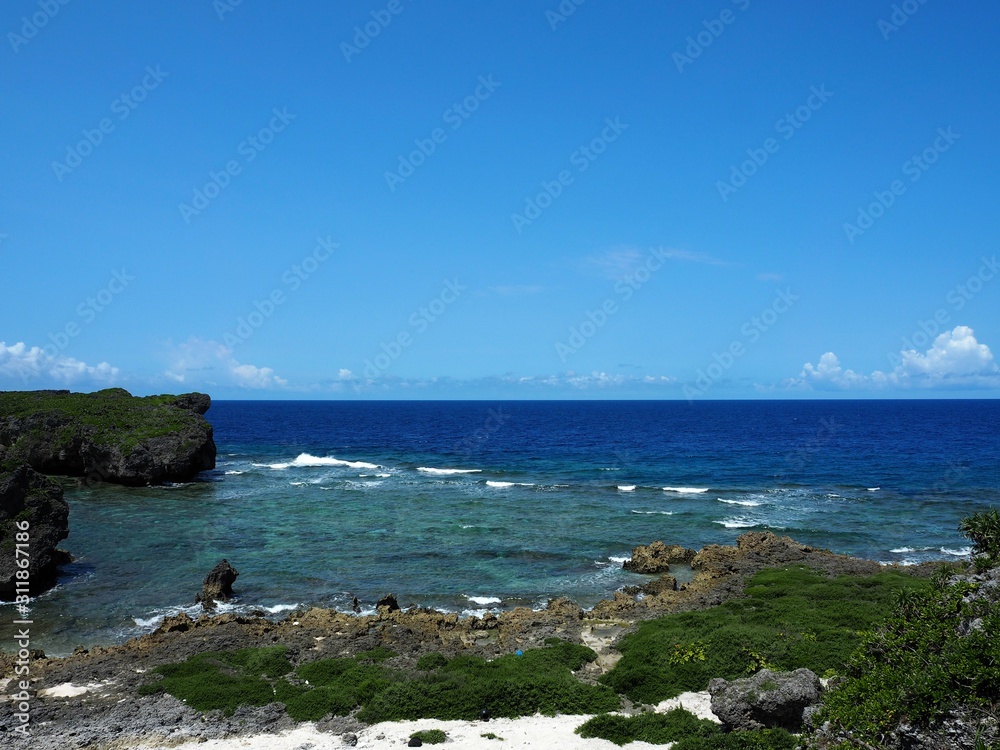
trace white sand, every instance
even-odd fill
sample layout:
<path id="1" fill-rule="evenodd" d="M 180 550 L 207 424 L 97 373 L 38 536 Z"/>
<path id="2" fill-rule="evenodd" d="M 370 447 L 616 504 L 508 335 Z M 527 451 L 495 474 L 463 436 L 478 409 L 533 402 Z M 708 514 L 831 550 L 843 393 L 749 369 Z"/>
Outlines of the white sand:
<path id="1" fill-rule="evenodd" d="M 618 746 L 602 739 L 583 739 L 573 731 L 590 716 L 563 716 L 549 717 L 536 715 L 514 719 L 494 719 L 488 722 L 471 721 L 442 721 L 430 719 L 402 722 L 387 722 L 370 726 L 359 733 L 356 747 L 360 750 L 379 748 L 405 747 L 410 736 L 417 731 L 427 729 L 440 729 L 446 732 L 449 740 L 440 746 L 443 750 L 519 750 L 527 748 L 551 750 L 615 750 Z M 346 748 L 340 736 L 319 732 L 312 723 L 307 723 L 280 735 L 260 735 L 202 742 L 194 741 L 169 745 L 145 745 L 146 750 L 259 750 L 323 750 Z M 718 721 L 710 710 L 708 692 L 700 693 L 687 693 L 659 704 L 656 709 L 661 712 L 681 706 L 702 718 Z M 624 746 L 630 750 L 667 750 L 669 746 L 635 742 Z M 489 733 L 502 737 L 503 741 L 482 737 Z"/>
<path id="2" fill-rule="evenodd" d="M 38 697 L 62 698 L 74 697 L 85 694 L 102 686 L 98 682 L 84 686 L 77 686 L 70 682 L 61 684 L 51 688 L 42 689 L 38 691 Z"/>

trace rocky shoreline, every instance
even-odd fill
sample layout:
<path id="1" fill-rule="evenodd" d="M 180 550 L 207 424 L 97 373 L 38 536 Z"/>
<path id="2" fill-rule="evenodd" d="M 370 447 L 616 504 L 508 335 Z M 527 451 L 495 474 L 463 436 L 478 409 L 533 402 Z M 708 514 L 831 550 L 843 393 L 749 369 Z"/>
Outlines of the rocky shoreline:
<path id="1" fill-rule="evenodd" d="M 557 637 L 594 648 L 600 658 L 580 671 L 583 680 L 593 680 L 616 664 L 615 641 L 639 621 L 674 612 L 702 609 L 742 595 L 746 578 L 764 569 L 800 564 L 834 575 L 869 575 L 886 569 L 880 563 L 839 555 L 763 531 L 741 535 L 735 546 L 709 545 L 699 551 L 671 548 L 694 569 L 694 579 L 679 586 L 666 570 L 641 588 L 619 591 L 587 612 L 567 598 L 552 599 L 542 611 L 521 607 L 495 615 L 468 617 L 421 608 L 399 609 L 394 599 L 383 600 L 374 615 L 363 616 L 316 608 L 298 610 L 277 623 L 262 616 L 204 615 L 195 620 L 184 614 L 165 619 L 155 631 L 118 646 L 79 650 L 66 658 L 36 658 L 32 663 L 32 740 L 24 746 L 6 728 L 12 726 L 13 703 L 0 702 L 0 740 L 4 745 L 41 750 L 76 747 L 111 748 L 131 747 L 141 740 L 164 742 L 281 731 L 295 724 L 278 705 L 239 709 L 232 717 L 204 716 L 168 694 L 138 695 L 149 671 L 159 665 L 178 662 L 198 653 L 278 645 L 287 646 L 289 660 L 296 664 L 315 659 L 349 655 L 380 647 L 393 650 L 401 666 L 412 666 L 420 656 L 434 650 L 448 656 L 471 653 L 488 659 L 542 645 L 546 638 Z M 358 721 L 342 716 L 320 724 L 320 728 L 337 735 L 357 731 Z M 14 675 L 15 657 L 0 654 L 0 691 L 11 693 L 8 683 Z M 664 566 L 662 543 L 635 549 L 632 561 L 658 558 Z M 902 569 L 916 575 L 929 575 L 930 565 Z"/>

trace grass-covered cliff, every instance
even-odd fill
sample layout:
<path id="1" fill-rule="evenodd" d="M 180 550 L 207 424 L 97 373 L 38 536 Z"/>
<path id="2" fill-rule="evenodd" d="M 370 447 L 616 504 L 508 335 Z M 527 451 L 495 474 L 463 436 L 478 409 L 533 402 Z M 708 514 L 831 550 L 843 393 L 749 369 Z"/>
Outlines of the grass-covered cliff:
<path id="1" fill-rule="evenodd" d="M 210 398 L 203 394 L 167 395 L 134 397 L 123 389 L 109 389 L 89 394 L 53 391 L 0 392 L 0 468 L 25 463 L 41 473 L 81 477 L 135 486 L 192 479 L 198 472 L 214 468 L 216 451 L 211 426 L 202 416 L 210 405 Z"/>

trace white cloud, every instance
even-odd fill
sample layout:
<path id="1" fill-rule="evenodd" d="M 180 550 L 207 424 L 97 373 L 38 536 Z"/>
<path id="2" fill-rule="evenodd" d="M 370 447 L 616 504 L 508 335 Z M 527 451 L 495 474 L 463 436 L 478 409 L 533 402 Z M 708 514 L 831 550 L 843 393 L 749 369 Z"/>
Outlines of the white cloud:
<path id="1" fill-rule="evenodd" d="M 824 353 L 816 365 L 806 363 L 799 377 L 785 382 L 786 387 L 829 389 L 865 389 L 895 387 L 933 388 L 938 387 L 1000 387 L 1000 370 L 988 346 L 977 341 L 973 330 L 967 326 L 959 326 L 938 335 L 929 349 L 923 353 L 913 350 L 905 350 L 890 359 L 899 363 L 889 372 L 877 371 L 866 374 L 843 368 L 837 356 L 832 352 Z"/>
<path id="2" fill-rule="evenodd" d="M 730 264 L 707 254 L 662 247 L 643 250 L 626 246 L 612 249 L 586 259 L 587 266 L 612 279 L 618 279 L 633 275 L 653 257 L 658 261 L 664 259 L 699 263 L 717 266 L 725 266 Z"/>
<path id="3" fill-rule="evenodd" d="M 11 379 L 18 378 L 26 385 L 31 385 L 32 381 L 53 382 L 64 385 L 76 384 L 88 381 L 105 386 L 115 382 L 119 375 L 119 369 L 104 362 L 92 366 L 72 357 L 50 354 L 40 347 L 34 346 L 28 347 L 24 342 L 18 342 L 9 346 L 0 340 L 0 376 Z"/>
<path id="4" fill-rule="evenodd" d="M 177 383 L 192 383 L 218 386 L 230 385 L 250 389 L 286 388 L 289 381 L 276 375 L 272 368 L 241 363 L 237 361 L 231 349 L 218 342 L 192 337 L 187 341 L 171 348 L 169 353 L 170 365 L 163 375 Z"/>

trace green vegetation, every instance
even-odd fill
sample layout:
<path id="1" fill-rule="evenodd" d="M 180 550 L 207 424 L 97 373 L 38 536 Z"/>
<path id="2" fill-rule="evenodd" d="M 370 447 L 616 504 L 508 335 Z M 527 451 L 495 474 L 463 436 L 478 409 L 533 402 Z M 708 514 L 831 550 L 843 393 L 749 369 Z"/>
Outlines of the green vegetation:
<path id="1" fill-rule="evenodd" d="M 486 739 L 492 740 L 505 741 L 505 738 L 499 736 L 494 733 L 490 732 L 488 733 L 484 733 L 480 735 L 482 737 Z"/>
<path id="2" fill-rule="evenodd" d="M 820 721 L 829 721 L 841 735 L 852 734 L 837 747 L 846 748 L 878 745 L 903 722 L 928 729 L 954 709 L 962 708 L 994 713 L 1000 700 L 1000 607 L 988 596 L 977 594 L 981 583 L 947 579 L 943 574 L 935 576 L 932 589 L 899 593 L 890 616 L 864 638 L 859 648 L 849 661 L 846 681 L 825 695 Z M 1000 542 L 1000 529 L 995 508 L 963 520 L 961 528 L 974 543 L 975 569 L 995 565 Z"/>
<path id="3" fill-rule="evenodd" d="M 421 656 L 416 665 L 416 669 L 423 671 L 431 671 L 437 669 L 446 665 L 448 660 L 442 654 L 435 652 L 431 652 Z"/>
<path id="4" fill-rule="evenodd" d="M 431 729 L 414 732 L 411 736 L 411 739 L 415 738 L 420 740 L 426 744 L 438 744 L 443 743 L 447 740 L 447 736 L 444 731 L 437 729 Z"/>
<path id="5" fill-rule="evenodd" d="M 674 750 L 771 750 L 790 750 L 796 747 L 797 743 L 793 735 L 783 730 L 768 730 L 727 733 L 716 723 L 698 718 L 682 708 L 677 708 L 665 713 L 645 713 L 632 716 L 625 716 L 604 714 L 591 719 L 575 731 L 583 737 L 605 739 L 621 746 L 636 741 L 642 741 L 652 744 L 665 744 L 675 741 Z"/>
<path id="6" fill-rule="evenodd" d="M 973 543 L 973 556 L 980 559 L 988 566 L 1000 563 L 1000 512 L 995 508 L 991 508 L 987 511 L 976 513 L 963 519 L 960 523 L 959 528 Z"/>
<path id="7" fill-rule="evenodd" d="M 459 656 L 441 663 L 441 659 L 425 660 L 420 672 L 393 671 L 382 663 L 396 655 L 382 647 L 347 658 L 324 659 L 302 664 L 294 673 L 283 646 L 201 654 L 179 664 L 164 665 L 153 670 L 163 678 L 142 687 L 142 695 L 165 690 L 200 711 L 219 710 L 231 715 L 239 705 L 261 706 L 276 700 L 285 704 L 290 717 L 300 721 L 318 719 L 329 714 L 345 715 L 360 707 L 359 719 L 373 723 L 386 720 L 430 718 L 475 720 L 485 707 L 496 717 L 512 717 L 544 713 L 594 713 L 617 710 L 621 699 L 607 687 L 583 684 L 572 673 L 597 657 L 589 648 L 550 638 L 544 648 L 528 650 L 521 656 L 507 655 L 490 662 L 474 656 Z M 427 669 L 430 661 L 440 665 Z"/>
<path id="8" fill-rule="evenodd" d="M 262 706 L 275 700 L 271 682 L 264 678 L 278 678 L 292 671 L 292 666 L 285 657 L 287 649 L 281 645 L 267 648 L 241 650 L 233 652 L 210 652 L 197 655 L 180 664 L 163 665 L 153 670 L 164 677 L 160 682 L 144 685 L 139 694 L 147 694 L 164 690 L 187 702 L 190 706 L 200 711 L 219 710 L 231 716 L 239 705 Z"/>
<path id="9" fill-rule="evenodd" d="M 579 681 L 571 672 L 596 659 L 597 654 L 587 647 L 552 639 L 545 648 L 526 650 L 522 656 L 509 654 L 489 662 L 474 656 L 457 656 L 438 669 L 411 679 L 397 681 L 364 706 L 358 714 L 360 720 L 373 723 L 381 721 L 427 718 L 473 720 L 485 708 L 495 717 L 513 717 L 542 713 L 551 715 L 557 713 L 569 714 L 594 713 L 617 710 L 620 705 L 619 697 L 607 687 L 588 685 Z"/>
<path id="10" fill-rule="evenodd" d="M 615 668 L 602 677 L 601 681 L 634 701 L 652 704 L 687 691 L 704 690 L 714 676 L 729 679 L 744 677 L 764 667 L 788 671 L 806 666 L 819 674 L 842 673 L 848 658 L 861 641 L 860 632 L 871 629 L 886 613 L 897 592 L 921 592 L 931 587 L 928 581 L 897 573 L 883 573 L 867 577 L 830 577 L 804 566 L 758 572 L 748 583 L 745 597 L 707 610 L 675 614 L 637 625 L 637 631 L 623 638 L 619 646 L 623 656 Z"/>
<path id="11" fill-rule="evenodd" d="M 7 460 L 15 461 L 27 445 L 47 444 L 59 449 L 71 450 L 81 427 L 91 432 L 95 441 L 122 444 L 127 452 L 144 440 L 174 433 L 190 424 L 192 415 L 187 411 L 169 406 L 176 401 L 176 396 L 162 395 L 143 397 L 133 397 L 122 389 L 112 388 L 90 394 L 53 392 L 0 392 L 0 414 L 12 418 L 48 417 L 65 424 L 53 435 L 40 428 L 22 435 L 11 448 Z"/>

